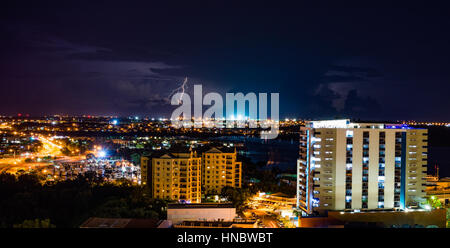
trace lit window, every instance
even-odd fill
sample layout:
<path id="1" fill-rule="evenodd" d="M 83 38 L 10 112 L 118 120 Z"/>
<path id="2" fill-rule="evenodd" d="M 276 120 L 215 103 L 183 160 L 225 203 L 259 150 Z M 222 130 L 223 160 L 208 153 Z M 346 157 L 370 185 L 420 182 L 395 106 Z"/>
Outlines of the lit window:
<path id="1" fill-rule="evenodd" d="M 346 133 L 346 137 L 353 137 L 353 130 L 347 130 Z"/>

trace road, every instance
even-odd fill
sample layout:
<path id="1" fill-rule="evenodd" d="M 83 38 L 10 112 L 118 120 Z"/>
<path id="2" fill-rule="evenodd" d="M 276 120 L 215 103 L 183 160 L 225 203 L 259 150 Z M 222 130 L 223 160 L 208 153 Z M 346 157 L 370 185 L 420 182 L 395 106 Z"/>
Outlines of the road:
<path id="1" fill-rule="evenodd" d="M 65 156 L 61 156 L 61 150 L 62 146 L 58 144 L 50 138 L 47 138 L 43 136 L 39 136 L 36 138 L 42 142 L 42 148 L 39 152 L 30 154 L 23 156 L 19 155 L 14 158 L 4 158 L 0 159 L 0 173 L 7 172 L 11 173 L 15 173 L 20 170 L 38 169 L 37 167 L 47 166 L 52 163 L 46 162 L 37 162 L 27 163 L 24 161 L 28 158 L 51 156 L 54 157 L 59 156 L 58 160 L 73 161 L 80 160 L 84 158 L 83 156 L 69 157 Z"/>
<path id="2" fill-rule="evenodd" d="M 42 162 L 38 163 L 28 163 L 8 164 L 1 164 L 0 167 L 0 173 L 6 172 L 10 173 L 14 173 L 13 174 L 20 170 L 24 170 L 37 169 L 37 167 L 43 167 L 53 164 L 51 163 L 45 162 Z"/>
<path id="3" fill-rule="evenodd" d="M 257 209 L 253 210 L 249 210 L 247 211 L 251 216 L 251 213 L 254 213 L 257 217 L 257 218 L 261 220 L 265 227 L 272 228 L 279 228 L 278 221 L 276 218 L 271 216 L 265 211 Z"/>

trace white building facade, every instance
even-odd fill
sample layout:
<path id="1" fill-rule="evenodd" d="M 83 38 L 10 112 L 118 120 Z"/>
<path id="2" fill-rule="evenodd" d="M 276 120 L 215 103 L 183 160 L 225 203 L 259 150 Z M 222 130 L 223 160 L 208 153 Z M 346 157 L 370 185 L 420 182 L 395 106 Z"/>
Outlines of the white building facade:
<path id="1" fill-rule="evenodd" d="M 348 120 L 333 120 L 331 121 L 313 121 L 301 128 L 300 141 L 300 155 L 297 164 L 297 206 L 305 215 L 330 210 L 356 210 L 391 209 L 404 209 L 411 206 L 417 206 L 423 201 L 425 194 L 425 181 L 427 165 L 427 129 L 414 129 L 408 126 L 400 124 L 368 123 L 353 123 Z"/>

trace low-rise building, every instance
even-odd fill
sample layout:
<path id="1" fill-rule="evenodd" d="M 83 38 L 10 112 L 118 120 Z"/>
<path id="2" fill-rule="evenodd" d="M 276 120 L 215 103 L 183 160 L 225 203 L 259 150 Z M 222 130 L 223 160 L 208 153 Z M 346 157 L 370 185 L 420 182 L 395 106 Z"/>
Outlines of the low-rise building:
<path id="1" fill-rule="evenodd" d="M 429 176 L 427 178 L 427 185 L 426 190 L 425 190 L 428 197 L 437 197 L 444 206 L 448 206 L 450 203 L 450 178 L 441 178 Z"/>
<path id="2" fill-rule="evenodd" d="M 184 221 L 213 221 L 232 222 L 236 217 L 236 208 L 231 205 L 227 203 L 202 203 L 198 204 L 168 204 L 167 213 L 167 220 L 171 221 L 175 225 L 182 223 Z"/>
<path id="3" fill-rule="evenodd" d="M 175 228 L 258 228 L 256 220 L 235 220 L 233 221 L 184 221 L 180 223 L 173 226 Z"/>
<path id="4" fill-rule="evenodd" d="M 170 222 L 165 220 L 151 219 L 145 219 L 123 218 L 105 218 L 91 217 L 82 224 L 81 224 L 80 228 L 168 228 L 172 226 Z"/>
<path id="5" fill-rule="evenodd" d="M 399 228 L 411 228 L 418 227 L 422 228 L 427 227 L 433 227 L 446 228 L 446 209 L 436 209 L 431 211 L 421 210 L 397 211 L 388 210 L 380 211 L 357 212 L 353 211 L 328 211 L 327 216 L 313 217 L 303 217 L 299 219 L 299 227 L 304 227 L 308 228 L 315 227 L 348 227 L 355 226 L 353 227 L 362 226 L 369 227 L 392 228 L 396 227 Z"/>

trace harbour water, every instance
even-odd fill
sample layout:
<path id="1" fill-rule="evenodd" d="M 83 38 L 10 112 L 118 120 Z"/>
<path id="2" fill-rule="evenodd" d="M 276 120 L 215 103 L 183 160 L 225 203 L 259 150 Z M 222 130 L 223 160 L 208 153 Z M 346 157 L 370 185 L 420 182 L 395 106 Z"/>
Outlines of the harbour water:
<path id="1" fill-rule="evenodd" d="M 227 142 L 243 143 L 245 148 L 244 155 L 252 159 L 253 162 L 261 162 L 265 163 L 267 168 L 278 167 L 282 170 L 295 170 L 298 156 L 298 150 L 299 144 L 298 140 L 263 140 L 255 137 L 232 136 L 234 137 L 220 137 L 215 139 L 222 141 Z M 449 157 L 450 151 L 450 147 L 430 147 L 428 153 L 428 174 L 435 175 L 435 165 L 439 165 L 439 173 L 440 177 L 450 177 L 450 161 Z"/>
<path id="2" fill-rule="evenodd" d="M 295 170 L 298 156 L 299 143 L 298 140 L 281 140 L 277 139 L 273 140 L 263 140 L 257 137 L 251 137 L 235 136 L 231 137 L 220 137 L 215 139 L 226 142 L 242 143 L 245 148 L 243 152 L 245 156 L 249 157 L 254 163 L 261 162 L 265 163 L 267 168 L 277 167 L 284 171 L 287 170 Z"/>

